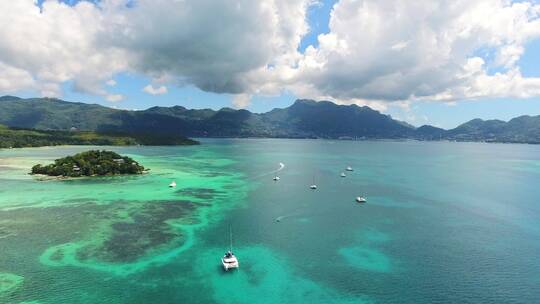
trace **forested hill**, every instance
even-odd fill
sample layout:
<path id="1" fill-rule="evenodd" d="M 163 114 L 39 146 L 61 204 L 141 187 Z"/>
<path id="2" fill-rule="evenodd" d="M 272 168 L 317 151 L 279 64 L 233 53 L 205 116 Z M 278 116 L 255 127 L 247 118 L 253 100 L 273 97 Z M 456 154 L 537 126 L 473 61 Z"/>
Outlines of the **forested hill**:
<path id="1" fill-rule="evenodd" d="M 428 126 L 415 127 L 365 106 L 361 107 L 354 105 L 338 105 L 328 101 L 298 100 L 290 107 L 274 110 L 261 114 L 248 111 L 225 108 L 220 110 L 202 109 L 188 109 L 181 106 L 165 107 L 154 107 L 141 111 L 118 110 L 94 104 L 78 103 L 48 98 L 35 98 L 23 99 L 11 96 L 0 97 L 0 123 L 12 127 L 46 130 L 61 130 L 66 131 L 72 129 L 104 133 L 143 134 L 149 139 L 160 136 L 217 137 L 271 137 L 294 138 L 337 138 L 398 139 L 441 140 L 540 143 L 540 116 L 521 116 L 507 122 L 495 120 L 485 120 L 476 119 L 449 130 Z"/>
<path id="2" fill-rule="evenodd" d="M 92 131 L 62 131 L 42 130 L 20 129 L 15 129 L 0 125 L 0 148 L 10 148 L 33 147 L 65 145 L 103 145 L 107 146 L 140 145 L 189 145 L 199 143 L 187 138 L 176 136 L 169 137 L 165 136 L 149 136 L 144 134 L 134 135 L 110 134 L 97 133 Z"/>
<path id="3" fill-rule="evenodd" d="M 351 137 L 380 138 L 407 138 L 415 131 L 413 127 L 367 107 L 337 105 L 330 102 L 318 102 L 307 100 L 298 100 L 292 106 L 282 109 L 277 109 L 261 114 L 252 113 L 246 110 L 237 110 L 226 108 L 217 111 L 209 109 L 193 110 L 179 106 L 169 107 L 155 107 L 142 111 L 119 110 L 93 104 L 67 102 L 59 99 L 43 98 L 22 99 L 17 97 L 5 96 L 0 98 L 0 123 L 12 127 L 46 130 L 68 130 L 73 129 L 108 133 L 115 132 L 130 134 L 138 134 L 142 132 L 149 134 L 170 135 L 180 134 L 191 137 L 274 137 L 309 138 L 317 137 L 328 138 Z"/>

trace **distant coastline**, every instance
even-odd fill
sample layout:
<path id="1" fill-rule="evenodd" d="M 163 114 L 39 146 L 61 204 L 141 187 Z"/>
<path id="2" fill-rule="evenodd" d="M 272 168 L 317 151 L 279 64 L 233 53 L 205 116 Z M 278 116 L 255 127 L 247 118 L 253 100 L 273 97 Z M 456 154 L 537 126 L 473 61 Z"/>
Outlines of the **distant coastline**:
<path id="1" fill-rule="evenodd" d="M 70 144 L 102 144 L 99 140 L 105 140 L 105 145 L 188 145 L 197 143 L 187 138 L 315 138 L 353 140 L 376 140 L 380 139 L 401 140 L 409 139 L 427 141 L 440 141 L 514 143 L 540 144 L 540 116 L 520 116 L 508 121 L 475 119 L 448 130 L 428 125 L 417 127 L 396 119 L 365 106 L 349 105 L 339 105 L 328 101 L 296 100 L 291 106 L 284 108 L 277 108 L 265 113 L 253 113 L 244 109 L 223 108 L 219 110 L 205 109 L 188 109 L 181 106 L 163 107 L 152 107 L 146 110 L 136 111 L 115 109 L 95 104 L 69 102 L 53 98 L 20 98 L 13 96 L 2 96 L 0 100 L 0 123 L 12 128 L 20 128 L 30 132 L 58 132 L 55 136 L 65 136 L 59 143 L 51 139 L 43 145 Z M 91 140 L 82 136 L 70 136 L 72 129 L 77 134 L 96 134 Z M 33 144 L 25 144 L 19 146 L 36 146 Z"/>
<path id="2" fill-rule="evenodd" d="M 436 142 L 459 143 L 470 143 L 493 144 L 517 144 L 536 145 L 540 145 L 540 142 L 503 141 L 475 140 L 468 140 L 462 139 L 458 140 L 452 139 L 432 139 L 410 138 L 366 138 L 350 139 L 334 138 L 312 137 L 266 137 L 246 136 L 244 137 L 195 137 L 194 139 L 198 141 L 206 139 L 244 139 L 248 140 L 253 139 L 279 139 L 302 140 L 317 140 L 340 141 L 355 141 L 359 142 L 366 141 L 377 141 L 400 142 L 405 142 L 409 141 L 414 142 Z"/>
<path id="3" fill-rule="evenodd" d="M 120 134 L 108 133 L 108 134 L 89 131 L 65 131 L 10 128 L 0 125 L 0 149 L 55 146 L 67 145 L 96 146 L 125 146 L 148 145 L 196 145 L 200 142 L 181 136 L 175 136 L 139 134 Z"/>

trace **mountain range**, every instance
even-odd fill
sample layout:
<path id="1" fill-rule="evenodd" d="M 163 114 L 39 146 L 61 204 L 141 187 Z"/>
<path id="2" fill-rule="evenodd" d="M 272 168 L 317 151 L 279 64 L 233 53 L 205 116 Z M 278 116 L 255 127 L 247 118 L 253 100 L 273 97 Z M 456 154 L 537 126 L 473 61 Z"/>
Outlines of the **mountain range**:
<path id="1" fill-rule="evenodd" d="M 349 105 L 340 105 L 327 101 L 299 100 L 287 108 L 275 109 L 265 113 L 253 113 L 247 110 L 239 110 L 224 108 L 219 110 L 203 109 L 188 109 L 182 106 L 164 107 L 154 107 L 140 111 L 120 110 L 93 104 L 70 102 L 52 98 L 32 98 L 24 99 L 13 96 L 2 96 L 0 100 L 0 124 L 11 127 L 44 130 L 67 130 L 74 129 L 107 133 L 173 135 L 181 135 L 191 137 L 266 137 L 289 138 L 394 139 L 476 141 L 522 143 L 540 143 L 540 116 L 521 116 L 508 121 L 475 119 L 449 130 L 426 125 L 417 128 L 365 106 Z"/>

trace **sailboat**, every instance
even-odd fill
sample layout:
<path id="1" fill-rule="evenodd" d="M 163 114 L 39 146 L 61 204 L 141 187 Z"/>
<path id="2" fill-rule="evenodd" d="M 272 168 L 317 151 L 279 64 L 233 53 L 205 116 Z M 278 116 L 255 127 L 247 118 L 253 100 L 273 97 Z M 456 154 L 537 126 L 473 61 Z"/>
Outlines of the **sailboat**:
<path id="1" fill-rule="evenodd" d="M 234 254 L 232 248 L 232 229 L 230 226 L 230 245 L 229 249 L 221 259 L 224 270 L 227 271 L 231 269 L 239 268 L 239 264 L 238 260 Z"/>
<path id="2" fill-rule="evenodd" d="M 314 189 L 313 190 L 317 189 L 317 185 L 315 183 L 315 178 L 313 175 L 313 182 L 311 186 L 310 185 L 310 189 Z"/>
<path id="3" fill-rule="evenodd" d="M 356 198 L 356 202 L 361 203 L 366 203 L 367 201 L 368 200 L 364 197 L 361 196 L 357 197 Z"/>
<path id="4" fill-rule="evenodd" d="M 343 171 L 340 175 L 342 177 L 346 177 L 346 175 Z"/>
<path id="5" fill-rule="evenodd" d="M 174 181 L 172 181 L 169 185 L 169 187 L 173 188 L 177 186 L 176 182 Z"/>

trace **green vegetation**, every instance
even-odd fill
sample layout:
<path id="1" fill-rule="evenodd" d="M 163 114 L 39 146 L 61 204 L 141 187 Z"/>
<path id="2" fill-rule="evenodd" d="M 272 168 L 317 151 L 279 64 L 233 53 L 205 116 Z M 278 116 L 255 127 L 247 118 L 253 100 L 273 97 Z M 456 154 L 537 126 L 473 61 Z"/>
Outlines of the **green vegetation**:
<path id="1" fill-rule="evenodd" d="M 187 109 L 181 106 L 165 107 L 154 107 L 140 111 L 119 110 L 93 104 L 76 103 L 50 98 L 33 98 L 23 99 L 12 96 L 2 96 L 0 100 L 0 123 L 12 127 L 45 130 L 62 130 L 66 135 L 72 127 L 90 132 L 85 134 L 98 134 L 101 139 L 105 136 L 120 137 L 127 137 L 141 145 L 185 145 L 198 143 L 180 135 L 195 137 L 259 137 L 304 138 L 367 139 L 408 139 L 500 142 L 540 144 L 540 116 L 521 116 L 507 122 L 496 120 L 472 120 L 453 129 L 447 130 L 427 125 L 417 128 L 367 107 L 339 105 L 327 101 L 299 100 L 289 107 L 270 111 L 265 113 L 253 113 L 249 111 L 226 108 L 216 111 L 209 109 Z M 75 140 L 84 142 L 83 138 L 75 136 Z M 87 144 L 65 142 L 59 144 Z"/>
<path id="2" fill-rule="evenodd" d="M 165 107 L 154 107 L 139 111 L 113 109 L 98 105 L 69 102 L 52 98 L 33 98 L 23 99 L 11 96 L 0 97 L 0 123 L 13 127 L 46 130 L 69 130 L 73 127 L 83 130 L 109 134 L 116 132 L 123 134 L 147 134 L 146 139 L 153 139 L 157 136 L 175 136 L 179 134 L 192 137 L 274 137 L 297 138 L 337 138 L 347 136 L 353 138 L 359 137 L 372 138 L 405 138 L 414 132 L 413 128 L 367 107 L 337 105 L 330 102 L 317 102 L 309 100 L 299 100 L 292 106 L 282 109 L 275 109 L 266 113 L 253 113 L 249 111 L 226 108 L 216 111 L 209 109 L 187 109 L 181 106 Z"/>
<path id="3" fill-rule="evenodd" d="M 39 164 L 32 167 L 32 174 L 40 174 L 52 176 L 74 177 L 89 176 L 101 176 L 127 174 L 142 174 L 145 168 L 129 157 L 123 156 L 111 151 L 90 150 L 85 152 L 79 153 L 75 155 L 55 160 L 53 164 L 43 166 Z"/>
<path id="4" fill-rule="evenodd" d="M 152 136 L 144 134 L 133 135 L 115 134 L 107 134 L 85 131 L 49 131 L 25 129 L 18 129 L 10 128 L 0 125 L 0 148 L 10 148 L 33 147 L 64 145 L 104 145 L 108 146 L 147 145 L 186 145 L 197 144 L 198 142 L 184 137 L 174 136 Z"/>

